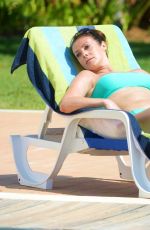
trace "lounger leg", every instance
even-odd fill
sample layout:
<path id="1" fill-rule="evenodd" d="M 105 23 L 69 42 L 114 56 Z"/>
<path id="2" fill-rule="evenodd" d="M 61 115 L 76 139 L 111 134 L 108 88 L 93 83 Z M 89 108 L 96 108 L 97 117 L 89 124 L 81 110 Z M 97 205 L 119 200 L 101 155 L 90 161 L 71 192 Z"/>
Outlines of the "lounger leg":
<path id="1" fill-rule="evenodd" d="M 139 189 L 139 197 L 146 198 L 150 198 L 150 181 L 147 175 L 146 170 L 146 158 L 139 149 L 139 151 L 138 152 L 136 148 L 136 154 L 132 154 L 132 169 L 134 180 L 136 184 Z M 135 146 L 132 147 L 135 148 Z"/>
<path id="2" fill-rule="evenodd" d="M 146 174 L 146 166 L 145 164 L 146 158 L 137 141 L 130 126 L 130 122 L 128 116 L 123 112 L 124 113 L 119 113 L 118 119 L 119 119 L 124 123 L 127 135 L 128 146 L 129 148 L 129 153 L 131 161 L 132 176 L 139 190 L 139 196 L 142 197 L 146 198 L 150 198 L 150 180 L 149 180 L 147 175 Z M 73 147 L 71 144 L 74 137 L 76 131 L 76 127 L 79 120 L 83 118 L 80 114 L 76 117 L 76 119 L 71 121 L 69 126 L 67 127 L 69 128 L 66 132 L 58 159 L 54 169 L 50 177 L 50 178 L 54 178 L 57 174 L 65 158 L 68 153 L 66 152 L 71 152 Z M 131 175 L 128 168 L 125 168 L 128 166 L 123 166 L 123 170 L 124 175 L 130 178 Z M 123 165 L 125 164 L 121 161 Z M 124 171 L 127 169 L 127 172 Z M 67 144 L 70 143 L 69 145 Z"/>
<path id="3" fill-rule="evenodd" d="M 125 112 L 121 111 L 119 112 L 115 111 L 111 111 L 111 115 L 108 111 L 101 111 L 100 117 L 98 113 L 99 112 L 95 113 L 89 112 L 86 117 L 87 118 L 100 118 L 98 117 L 109 119 L 109 118 L 112 119 L 117 117 L 117 119 L 123 122 L 126 130 L 128 146 L 130 159 L 131 161 L 131 169 L 133 178 L 139 190 L 139 196 L 141 197 L 150 198 L 150 181 L 146 173 L 146 164 L 145 166 L 146 159 L 145 155 L 139 145 L 139 144 L 134 135 L 131 127 L 129 118 L 127 114 Z M 76 115 L 76 118 L 80 118 L 80 119 L 84 118 L 83 115 L 84 114 L 80 114 Z M 84 116 L 86 114 L 85 112 Z"/>
<path id="4" fill-rule="evenodd" d="M 128 165 L 126 163 L 123 156 L 116 156 L 116 159 L 117 161 L 120 174 L 120 178 L 128 180 L 132 180 L 133 182 L 133 175 L 132 177 L 131 167 Z"/>
<path id="5" fill-rule="evenodd" d="M 38 133 L 38 137 L 40 138 L 44 138 L 45 135 L 49 124 L 51 122 L 52 114 L 52 109 L 50 107 L 46 106 L 46 108 L 42 116 L 41 122 Z"/>
<path id="6" fill-rule="evenodd" d="M 20 184 L 28 186 L 41 188 L 44 189 L 52 188 L 53 182 L 52 180 L 47 177 L 49 176 L 45 174 L 40 172 L 36 172 L 32 171 L 29 165 L 27 158 L 27 152 L 30 142 L 29 144 L 25 137 L 17 136 L 17 135 L 15 136 L 11 136 L 12 144 L 13 148 L 13 152 L 16 165 L 18 174 L 18 180 Z"/>
<path id="7" fill-rule="evenodd" d="M 126 119 L 124 121 L 125 126 L 127 135 L 128 146 L 129 148 L 129 153 L 131 161 L 132 174 L 135 182 L 139 190 L 139 197 L 148 198 L 150 198 L 150 181 L 147 175 L 146 170 L 146 159 L 145 155 L 139 145 L 134 135 L 133 134 L 132 130 L 130 127 L 129 123 L 129 119 L 125 114 Z"/>
<path id="8" fill-rule="evenodd" d="M 83 142 L 83 147 L 82 144 L 75 147 L 73 143 L 73 141 L 75 138 L 77 131 L 77 126 L 79 122 L 80 119 L 76 119 L 72 121 L 65 130 L 65 132 L 63 136 L 62 143 L 58 157 L 58 158 L 54 167 L 53 171 L 51 172 L 50 179 L 54 179 L 57 175 L 62 166 L 62 165 L 68 154 L 72 152 L 73 151 L 78 151 L 85 147 Z"/>
<path id="9" fill-rule="evenodd" d="M 53 181 L 56 176 L 61 168 L 64 161 L 68 154 L 74 150 L 80 150 L 84 148 L 85 144 L 81 142 L 82 143 L 77 146 L 72 146 L 73 140 L 76 135 L 77 126 L 78 120 L 71 122 L 65 132 L 63 138 L 61 146 L 60 143 L 56 143 L 36 138 L 35 136 L 34 138 L 30 137 L 12 136 L 11 138 L 12 142 L 13 150 L 14 157 L 18 173 L 18 179 L 20 184 L 28 186 L 41 188 L 44 189 L 52 189 L 53 185 Z M 29 165 L 27 158 L 27 152 L 28 148 L 31 144 L 34 146 L 48 148 L 53 149 L 57 149 L 59 154 L 54 167 L 50 172 L 49 175 L 39 172 L 32 171 Z"/>

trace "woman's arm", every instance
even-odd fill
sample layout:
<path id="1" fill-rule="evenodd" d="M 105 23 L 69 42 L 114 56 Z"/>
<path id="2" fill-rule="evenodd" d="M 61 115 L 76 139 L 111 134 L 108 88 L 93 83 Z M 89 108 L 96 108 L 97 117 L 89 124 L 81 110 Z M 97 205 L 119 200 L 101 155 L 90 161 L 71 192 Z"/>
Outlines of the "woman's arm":
<path id="1" fill-rule="evenodd" d="M 110 100 L 108 99 L 94 98 L 90 98 L 86 97 L 86 96 L 91 89 L 94 88 L 95 85 L 93 79 L 95 77 L 94 74 L 89 71 L 83 70 L 85 71 L 80 72 L 76 78 L 74 79 L 66 93 L 62 100 L 60 104 L 60 109 L 62 112 L 69 113 L 81 108 L 92 107 L 99 107 L 103 106 L 109 109 L 120 109 L 117 105 Z"/>
<path id="2" fill-rule="evenodd" d="M 61 111 L 66 113 L 70 113 L 78 109 L 89 107 L 99 107 L 104 106 L 103 100 L 101 99 L 94 98 L 93 100 L 93 98 L 89 98 L 80 96 L 65 97 L 67 96 L 64 97 L 60 105 L 60 109 Z"/>
<path id="3" fill-rule="evenodd" d="M 90 90 L 94 87 L 94 85 L 92 77 L 94 77 L 92 73 L 89 71 L 84 70 L 78 74 L 72 82 L 65 95 L 62 100 L 60 104 L 60 109 L 62 112 L 69 113 L 78 109 L 88 107 L 94 107 L 103 106 L 102 100 L 100 99 L 94 99 L 86 97 L 86 96 Z"/>

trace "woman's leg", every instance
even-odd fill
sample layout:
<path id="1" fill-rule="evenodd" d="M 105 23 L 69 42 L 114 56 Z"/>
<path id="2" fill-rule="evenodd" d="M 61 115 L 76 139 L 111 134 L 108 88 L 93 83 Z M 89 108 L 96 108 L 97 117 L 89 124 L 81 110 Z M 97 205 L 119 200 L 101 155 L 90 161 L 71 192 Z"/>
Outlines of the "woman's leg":
<path id="1" fill-rule="evenodd" d="M 144 111 L 135 115 L 135 116 L 141 127 L 141 128 L 144 132 L 148 132 L 149 134 L 150 130 L 150 108 L 149 108 Z"/>
<path id="2" fill-rule="evenodd" d="M 112 138 L 125 138 L 126 136 L 126 134 L 124 126 L 122 122 L 116 119 L 117 120 L 107 119 L 82 119 L 79 124 L 84 127 L 99 135 Z M 141 127 L 144 132 L 150 132 L 150 108 L 142 112 L 135 115 L 135 116 Z"/>
<path id="3" fill-rule="evenodd" d="M 126 138 L 126 135 L 125 128 L 122 122 L 118 120 L 106 119 L 82 119 L 79 124 L 84 127 L 101 136 L 113 138 Z M 135 115 L 136 118 L 140 124 L 142 129 L 146 132 L 149 132 L 150 130 L 150 109 L 147 109 L 147 110 Z M 139 138 L 139 143 L 145 154 L 150 160 L 150 139 L 142 135 L 141 136 L 141 141 Z"/>
<path id="4" fill-rule="evenodd" d="M 141 127 L 141 129 L 145 132 L 142 136 L 141 134 L 141 139 L 144 139 L 142 140 L 144 141 L 140 142 L 141 144 L 141 148 L 144 150 L 145 154 L 148 158 L 149 160 L 150 158 L 150 138 L 148 134 L 149 132 L 150 134 L 150 108 L 149 108 L 145 110 L 144 111 L 137 114 L 135 116 Z"/>
<path id="5" fill-rule="evenodd" d="M 91 119 L 81 119 L 80 123 L 78 124 L 97 134 L 104 137 L 113 138 L 117 139 L 120 138 L 126 138 L 126 133 L 124 125 L 120 120 L 114 119 L 104 119 L 100 118 L 96 119 L 95 118 Z M 108 100 L 109 109 L 120 110 L 121 110 L 114 102 L 108 99 L 107 102 Z"/>
<path id="6" fill-rule="evenodd" d="M 116 119 L 96 119 L 92 118 L 94 119 L 81 119 L 80 123 L 78 124 L 80 125 L 85 128 L 86 128 L 91 131 L 99 135 L 104 137 L 115 138 L 125 138 L 126 136 L 125 128 L 122 122 Z"/>

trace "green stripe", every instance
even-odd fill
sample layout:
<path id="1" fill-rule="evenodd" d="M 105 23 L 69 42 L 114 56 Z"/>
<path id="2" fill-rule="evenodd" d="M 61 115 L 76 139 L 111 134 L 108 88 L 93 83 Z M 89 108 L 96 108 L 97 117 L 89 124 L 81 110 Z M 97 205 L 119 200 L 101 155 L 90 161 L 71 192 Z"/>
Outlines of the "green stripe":
<path id="1" fill-rule="evenodd" d="M 119 39 L 119 35 L 118 37 L 117 33 L 115 29 L 115 26 L 111 25 L 97 25 L 99 26 L 95 26 L 95 28 L 101 31 L 106 35 L 108 46 L 108 52 L 109 60 L 111 65 L 115 71 L 128 71 L 130 68 L 128 61 L 127 55 L 126 57 L 120 40 Z"/>
<path id="2" fill-rule="evenodd" d="M 146 137 L 150 138 L 150 133 L 146 133 L 143 131 L 142 130 L 142 135 L 144 135 Z"/>
<path id="3" fill-rule="evenodd" d="M 60 68 L 60 66 L 53 54 L 51 50 L 50 46 L 47 40 L 41 31 L 41 29 L 39 28 L 32 28 L 32 33 L 29 31 L 28 37 L 30 38 L 29 42 L 30 46 L 36 55 L 42 70 L 48 78 L 50 81 L 55 91 L 55 99 L 58 104 L 59 104 L 60 101 L 65 93 L 65 92 L 68 87 L 68 85 L 64 76 Z M 34 45 L 37 44 L 37 46 Z"/>

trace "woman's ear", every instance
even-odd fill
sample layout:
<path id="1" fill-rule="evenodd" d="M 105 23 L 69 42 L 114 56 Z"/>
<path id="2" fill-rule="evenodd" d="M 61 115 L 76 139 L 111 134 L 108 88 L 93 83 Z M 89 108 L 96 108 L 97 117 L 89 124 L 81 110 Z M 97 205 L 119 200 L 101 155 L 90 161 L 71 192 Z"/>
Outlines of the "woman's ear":
<path id="1" fill-rule="evenodd" d="M 107 50 L 107 46 L 106 42 L 102 41 L 101 45 L 104 49 L 106 51 Z"/>

